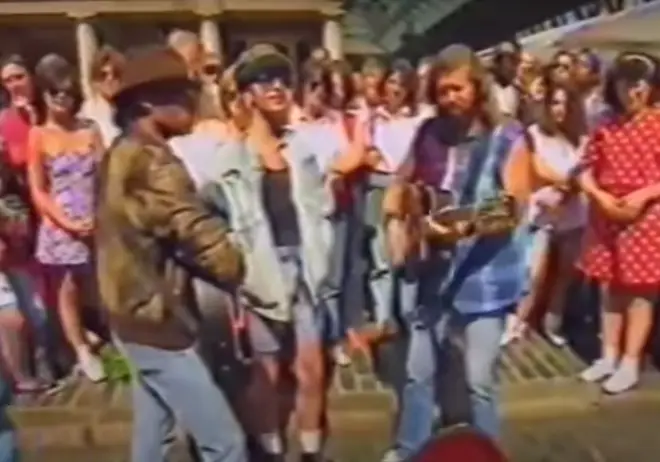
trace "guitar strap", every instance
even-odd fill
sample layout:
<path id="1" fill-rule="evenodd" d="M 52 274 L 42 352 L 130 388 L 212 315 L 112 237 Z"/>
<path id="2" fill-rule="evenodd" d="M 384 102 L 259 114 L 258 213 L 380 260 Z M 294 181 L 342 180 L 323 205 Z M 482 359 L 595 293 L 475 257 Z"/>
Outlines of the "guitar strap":
<path id="1" fill-rule="evenodd" d="M 477 192 L 484 178 L 483 171 L 486 164 L 490 161 L 493 154 L 493 142 L 498 138 L 499 130 L 495 130 L 486 140 L 476 140 L 472 143 L 478 143 L 478 149 L 469 156 L 469 163 L 467 169 L 467 177 L 460 192 L 459 203 L 463 205 L 475 204 L 477 197 Z M 454 161 L 455 167 L 458 165 L 458 159 Z M 456 155 L 463 155 L 460 153 L 456 152 Z"/>

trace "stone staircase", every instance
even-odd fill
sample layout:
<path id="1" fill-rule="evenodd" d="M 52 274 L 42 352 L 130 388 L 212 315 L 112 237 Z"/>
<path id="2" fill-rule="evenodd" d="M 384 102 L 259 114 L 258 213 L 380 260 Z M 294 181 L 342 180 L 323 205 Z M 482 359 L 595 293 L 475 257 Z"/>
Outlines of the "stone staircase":
<path id="1" fill-rule="evenodd" d="M 95 385 L 83 380 L 72 379 L 55 393 L 21 400 L 12 407 L 10 414 L 17 428 L 22 447 L 32 450 L 49 448 L 114 447 L 125 445 L 130 439 L 131 428 L 130 389 L 125 383 L 109 382 Z M 533 335 L 529 340 L 507 348 L 503 356 L 500 370 L 503 398 L 503 412 L 508 419 L 537 418 L 542 415 L 556 415 L 587 410 L 599 398 L 592 389 L 576 381 L 575 376 L 584 365 L 570 349 L 556 349 L 538 335 Z M 374 363 L 362 357 L 355 358 L 353 364 L 335 371 L 330 393 L 330 418 L 332 426 L 356 430 L 389 419 L 396 403 L 396 390 L 401 382 L 401 368 L 403 364 L 403 346 L 392 343 L 378 351 Z M 466 412 L 466 395 L 464 385 L 455 378 L 460 377 L 460 344 L 454 343 L 448 362 L 450 371 L 442 377 L 443 383 L 441 400 L 445 417 L 450 421 L 462 421 Z M 230 376 L 232 371 L 226 369 L 225 374 Z"/>

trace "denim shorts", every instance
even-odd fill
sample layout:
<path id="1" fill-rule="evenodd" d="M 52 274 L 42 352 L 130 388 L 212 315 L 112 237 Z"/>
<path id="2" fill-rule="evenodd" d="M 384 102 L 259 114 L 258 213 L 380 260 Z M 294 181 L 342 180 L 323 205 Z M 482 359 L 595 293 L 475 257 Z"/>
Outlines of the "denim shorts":
<path id="1" fill-rule="evenodd" d="M 323 311 L 313 305 L 309 291 L 303 279 L 302 261 L 298 247 L 279 247 L 278 252 L 280 263 L 291 299 L 292 322 L 288 323 L 273 321 L 254 313 L 249 316 L 248 321 L 250 340 L 255 354 L 283 354 L 287 355 L 293 353 L 298 345 L 318 344 L 322 341 L 324 325 Z"/>

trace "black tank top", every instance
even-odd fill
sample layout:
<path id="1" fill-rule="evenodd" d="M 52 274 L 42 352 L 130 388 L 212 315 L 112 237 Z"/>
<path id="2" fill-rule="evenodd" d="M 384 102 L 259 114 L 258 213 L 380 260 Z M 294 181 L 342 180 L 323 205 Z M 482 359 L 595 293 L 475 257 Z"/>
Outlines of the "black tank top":
<path id="1" fill-rule="evenodd" d="M 284 170 L 280 171 L 265 171 L 262 182 L 262 200 L 271 228 L 274 244 L 279 247 L 286 246 L 298 246 L 301 242 L 296 210 L 291 195 L 291 184 L 289 170 Z"/>

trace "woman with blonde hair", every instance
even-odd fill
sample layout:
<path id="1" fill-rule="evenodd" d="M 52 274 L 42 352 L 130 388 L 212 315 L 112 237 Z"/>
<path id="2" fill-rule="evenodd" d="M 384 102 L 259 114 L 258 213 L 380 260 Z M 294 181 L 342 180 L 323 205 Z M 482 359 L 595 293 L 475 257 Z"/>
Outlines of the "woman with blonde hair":
<path id="1" fill-rule="evenodd" d="M 108 148 L 119 134 L 119 129 L 114 122 L 114 110 L 112 99 L 118 89 L 124 60 L 123 54 L 108 46 L 103 46 L 95 55 L 92 62 L 90 76 L 91 95 L 82 104 L 79 116 L 94 121 L 101 131 L 104 147 Z"/>

